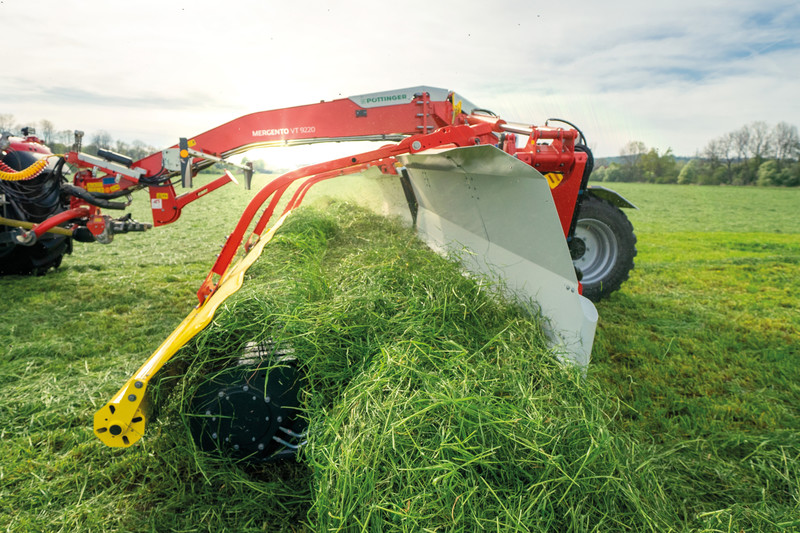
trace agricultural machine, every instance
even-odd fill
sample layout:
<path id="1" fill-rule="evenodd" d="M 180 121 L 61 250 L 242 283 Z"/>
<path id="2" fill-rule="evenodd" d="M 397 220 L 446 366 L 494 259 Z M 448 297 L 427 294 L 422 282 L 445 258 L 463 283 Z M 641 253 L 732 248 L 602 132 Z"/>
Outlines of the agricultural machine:
<path id="1" fill-rule="evenodd" d="M 597 318 L 594 302 L 608 295 L 627 279 L 636 252 L 634 230 L 620 208 L 634 206 L 610 189 L 587 186 L 594 161 L 581 131 L 566 121 L 551 118 L 544 127 L 510 123 L 449 91 L 430 87 L 414 87 L 246 115 L 136 161 L 106 150 L 90 155 L 81 151 L 79 131 L 72 151 L 56 156 L 27 128 L 20 137 L 4 133 L 0 142 L 0 274 L 43 274 L 72 252 L 74 241 L 109 244 L 116 234 L 144 230 L 178 221 L 183 207 L 235 179 L 229 171 L 196 189 L 177 195 L 176 184 L 190 189 L 198 172 L 221 162 L 242 169 L 246 188 L 252 184 L 253 166 L 232 164 L 229 158 L 253 148 L 344 141 L 381 141 L 378 149 L 297 169 L 273 179 L 253 196 L 198 291 L 198 305 L 95 417 L 95 434 L 108 446 L 127 447 L 141 438 L 147 420 L 143 402 L 148 383 L 169 358 L 210 322 L 218 306 L 242 285 L 245 272 L 254 263 L 275 231 L 317 182 L 347 176 L 371 180 L 391 199 L 392 213 L 400 206 L 423 240 L 436 251 L 461 251 L 465 268 L 502 278 L 509 292 L 536 306 L 558 356 L 584 367 L 589 361 Z M 258 387 L 248 387 L 236 382 L 214 385 L 204 393 L 200 408 L 206 415 L 198 432 L 200 442 L 245 456 L 272 457 L 292 452 L 303 443 L 304 430 L 294 415 L 299 378 L 289 369 L 276 378 L 264 375 Z M 129 214 L 114 218 L 106 212 L 127 209 L 133 192 L 144 188 L 149 194 L 153 225 L 132 220 Z M 276 347 L 248 346 L 242 358 L 249 366 L 293 358 Z M 253 397 L 260 407 L 245 407 Z M 281 216 L 273 216 L 282 200 Z"/>

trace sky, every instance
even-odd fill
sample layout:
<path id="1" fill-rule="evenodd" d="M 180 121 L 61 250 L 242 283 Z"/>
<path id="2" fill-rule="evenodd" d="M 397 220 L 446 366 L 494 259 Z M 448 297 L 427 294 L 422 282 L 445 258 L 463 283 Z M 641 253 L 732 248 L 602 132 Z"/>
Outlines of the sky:
<path id="1" fill-rule="evenodd" d="M 109 1 L 0 0 L 3 47 L 0 81 L 0 114 L 12 114 L 19 124 L 50 120 L 58 130 L 84 130 L 88 137 L 101 129 L 126 142 L 141 140 L 160 149 L 248 113 L 420 85 L 450 89 L 507 120 L 537 125 L 554 116 L 579 125 L 596 157 L 616 156 L 630 140 L 687 157 L 693 155 L 711 140 L 755 121 L 800 125 L 800 3 L 795 0 L 676 0 L 653 2 L 623 0 L 562 2 L 478 0 L 412 2 L 345 0 Z M 311 163 L 358 149 L 314 146 L 257 153 L 275 164 Z"/>

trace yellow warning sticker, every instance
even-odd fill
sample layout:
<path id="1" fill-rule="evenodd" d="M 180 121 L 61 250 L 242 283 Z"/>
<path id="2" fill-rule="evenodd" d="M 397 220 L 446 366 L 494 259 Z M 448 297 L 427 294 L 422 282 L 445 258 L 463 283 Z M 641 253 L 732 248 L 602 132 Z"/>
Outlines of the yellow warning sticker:
<path id="1" fill-rule="evenodd" d="M 188 147 L 192 147 L 196 145 L 196 140 L 192 139 L 189 139 L 187 143 Z"/>
<path id="2" fill-rule="evenodd" d="M 168 193 L 164 193 L 161 192 L 157 193 L 156 194 L 156 198 L 164 200 L 168 199 L 169 197 Z"/>
<path id="3" fill-rule="evenodd" d="M 100 192 L 100 193 L 104 192 L 102 183 L 96 182 L 90 182 L 86 184 L 86 190 L 90 192 Z"/>
<path id="4" fill-rule="evenodd" d="M 547 180 L 550 187 L 552 189 L 556 188 L 562 181 L 564 177 L 562 173 L 551 172 L 543 175 Z"/>

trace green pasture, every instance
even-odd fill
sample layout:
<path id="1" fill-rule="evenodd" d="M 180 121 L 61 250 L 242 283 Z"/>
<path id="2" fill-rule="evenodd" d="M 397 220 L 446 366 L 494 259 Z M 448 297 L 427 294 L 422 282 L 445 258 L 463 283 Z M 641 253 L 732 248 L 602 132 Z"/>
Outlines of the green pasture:
<path id="1" fill-rule="evenodd" d="M 428 252 L 407 228 L 344 204 L 323 200 L 293 215 L 249 274 L 244 288 L 225 305 L 213 322 L 169 364 L 153 388 L 156 415 L 141 442 L 126 450 L 105 448 L 92 434 L 92 417 L 194 306 L 196 291 L 252 193 L 229 186 L 186 208 L 179 222 L 141 234 L 121 235 L 109 246 L 80 244 L 59 270 L 42 277 L 0 277 L 0 529 L 8 531 L 500 531 L 800 531 L 800 215 L 800 190 L 786 189 L 613 184 L 640 210 L 627 212 L 639 237 L 636 267 L 623 289 L 597 305 L 600 319 L 591 365 L 585 378 L 553 362 L 536 323 L 513 303 L 498 299 L 487 284 L 463 277 L 452 263 Z M 279 338 L 295 347 L 310 380 L 302 400 L 313 431 L 298 463 L 246 466 L 196 451 L 186 425 L 187 404 L 196 383 L 250 339 Z M 147 201 L 142 194 L 133 216 L 148 222 Z"/>

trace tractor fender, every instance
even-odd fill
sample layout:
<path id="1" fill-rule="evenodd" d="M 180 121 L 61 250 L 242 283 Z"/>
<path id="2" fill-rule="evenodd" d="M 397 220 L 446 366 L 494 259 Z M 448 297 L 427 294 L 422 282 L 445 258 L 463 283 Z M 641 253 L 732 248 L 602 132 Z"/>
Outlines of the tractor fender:
<path id="1" fill-rule="evenodd" d="M 588 187 L 586 190 L 587 194 L 608 202 L 620 208 L 627 208 L 638 209 L 636 206 L 615 191 L 601 186 L 593 186 Z"/>

